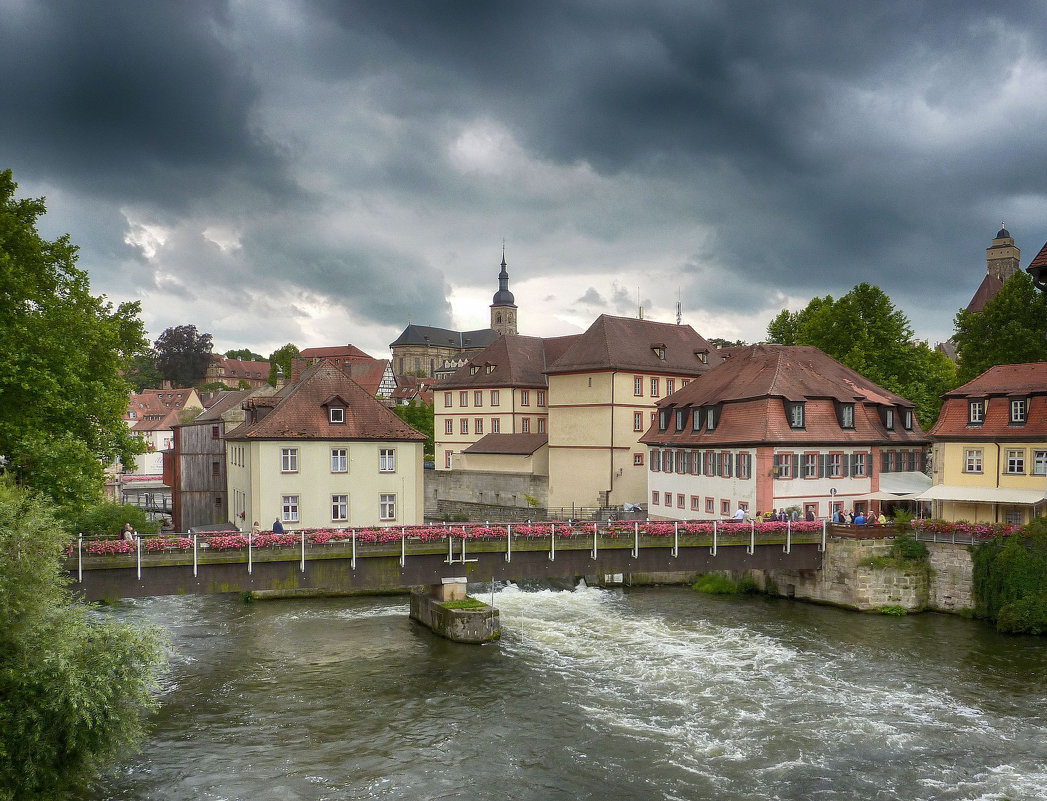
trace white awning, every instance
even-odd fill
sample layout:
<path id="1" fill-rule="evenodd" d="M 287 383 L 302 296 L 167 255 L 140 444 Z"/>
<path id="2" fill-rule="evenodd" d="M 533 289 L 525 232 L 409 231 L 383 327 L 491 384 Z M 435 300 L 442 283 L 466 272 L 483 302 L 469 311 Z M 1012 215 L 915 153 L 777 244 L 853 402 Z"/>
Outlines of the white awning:
<path id="1" fill-rule="evenodd" d="M 1047 500 L 1047 488 L 1035 490 L 1023 489 L 967 486 L 936 485 L 919 495 L 918 500 L 939 500 L 975 503 L 1010 504 L 1017 505 L 1034 505 Z"/>
<path id="2" fill-rule="evenodd" d="M 879 491 L 860 496 L 864 499 L 889 501 L 910 500 L 922 499 L 920 495 L 931 487 L 931 479 L 924 473 L 917 471 L 908 471 L 893 473 L 881 473 L 879 483 Z"/>

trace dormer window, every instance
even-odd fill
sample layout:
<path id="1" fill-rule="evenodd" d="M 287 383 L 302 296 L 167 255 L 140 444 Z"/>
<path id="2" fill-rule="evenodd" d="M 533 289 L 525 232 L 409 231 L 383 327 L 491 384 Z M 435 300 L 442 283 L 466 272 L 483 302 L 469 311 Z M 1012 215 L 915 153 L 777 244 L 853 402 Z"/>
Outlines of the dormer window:
<path id="1" fill-rule="evenodd" d="M 704 364 L 708 364 L 708 352 L 704 350 L 696 351 L 695 354 L 699 361 Z"/>
<path id="2" fill-rule="evenodd" d="M 485 368 L 485 370 L 486 374 L 490 374 L 494 371 L 495 367 L 495 366 L 491 364 L 487 364 Z"/>
<path id="3" fill-rule="evenodd" d="M 1016 425 L 1024 425 L 1026 421 L 1028 404 L 1025 398 L 1013 399 L 1010 402 L 1010 423 Z"/>
<path id="4" fill-rule="evenodd" d="M 683 431 L 685 427 L 686 421 L 686 410 L 681 408 L 676 411 L 676 431 Z"/>
<path id="5" fill-rule="evenodd" d="M 913 430 L 913 411 L 910 409 L 906 409 L 904 412 L 904 428 L 907 430 Z"/>
<path id="6" fill-rule="evenodd" d="M 665 361 L 666 355 L 666 346 L 660 343 L 652 346 L 652 350 L 657 358 L 662 361 Z"/>
<path id="7" fill-rule="evenodd" d="M 840 424 L 842 429 L 852 429 L 855 427 L 854 418 L 854 413 L 855 409 L 853 403 L 845 403 L 840 405 Z"/>
<path id="8" fill-rule="evenodd" d="M 805 404 L 802 402 L 790 402 L 788 406 L 789 422 L 792 429 L 803 429 L 805 425 Z"/>
<path id="9" fill-rule="evenodd" d="M 884 424 L 887 430 L 894 430 L 895 422 L 895 413 L 893 408 L 884 408 Z"/>
<path id="10" fill-rule="evenodd" d="M 667 430 L 671 416 L 671 410 L 664 408 L 660 410 L 659 417 L 659 431 L 663 432 Z"/>
<path id="11" fill-rule="evenodd" d="M 333 424 L 343 424 L 345 421 L 345 409 L 342 407 L 337 407 L 333 406 L 329 408 L 329 421 Z"/>
<path id="12" fill-rule="evenodd" d="M 717 423 L 717 411 L 716 407 L 708 407 L 705 411 L 706 428 L 709 433 L 715 430 Z"/>
<path id="13" fill-rule="evenodd" d="M 703 416 L 702 415 L 702 410 L 698 408 L 693 409 L 692 431 L 698 431 L 701 429 Z"/>
<path id="14" fill-rule="evenodd" d="M 476 375 L 479 371 L 479 367 L 475 365 L 471 365 L 473 366 L 470 366 L 470 375 Z"/>
<path id="15" fill-rule="evenodd" d="M 969 402 L 969 424 L 976 425 L 981 425 L 984 419 L 985 409 L 985 401 L 981 400 L 973 400 Z"/>

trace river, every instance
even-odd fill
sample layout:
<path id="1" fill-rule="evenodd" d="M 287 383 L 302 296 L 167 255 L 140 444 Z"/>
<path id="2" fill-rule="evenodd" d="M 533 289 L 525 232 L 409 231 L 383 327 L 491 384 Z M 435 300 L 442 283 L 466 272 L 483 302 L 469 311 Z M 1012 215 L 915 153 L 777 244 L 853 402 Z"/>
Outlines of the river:
<path id="1" fill-rule="evenodd" d="M 82 799 L 242 801 L 344 799 L 716 799 L 906 799 L 1042 799 L 1047 797 L 1047 640 L 999 636 L 982 622 L 935 614 L 890 619 L 777 599 L 704 596 L 683 588 L 524 590 L 509 585 L 496 593 L 504 634 L 497 645 L 469 646 L 446 642 L 409 620 L 404 596 L 244 603 L 227 596 L 160 598 L 120 603 L 115 615 L 163 625 L 170 629 L 174 653 L 150 739 Z"/>

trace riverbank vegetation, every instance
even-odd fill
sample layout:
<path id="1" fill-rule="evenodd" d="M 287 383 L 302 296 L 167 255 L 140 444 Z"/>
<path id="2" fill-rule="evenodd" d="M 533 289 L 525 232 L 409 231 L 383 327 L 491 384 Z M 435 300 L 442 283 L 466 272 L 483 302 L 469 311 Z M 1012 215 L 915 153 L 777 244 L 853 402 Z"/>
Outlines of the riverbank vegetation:
<path id="1" fill-rule="evenodd" d="M 146 629 L 113 621 L 73 596 L 60 560 L 69 535 L 54 515 L 51 506 L 37 494 L 0 478 L 0 730 L 0 801 L 55 798 L 72 789 L 87 786 L 109 763 L 133 750 L 144 734 L 146 714 L 157 706 L 155 691 L 165 661 L 166 641 L 158 629 Z"/>
<path id="2" fill-rule="evenodd" d="M 709 573 L 701 576 L 692 586 L 695 591 L 710 594 L 724 595 L 747 594 L 757 594 L 761 592 L 759 585 L 751 576 L 744 575 L 737 579 L 723 573 Z"/>
<path id="3" fill-rule="evenodd" d="M 972 548 L 975 615 L 993 621 L 999 631 L 1009 633 L 1047 634 L 1047 520 L 1040 518 L 1022 530 L 1006 536 L 1000 534 Z"/>
<path id="4" fill-rule="evenodd" d="M 892 568 L 903 572 L 908 571 L 929 569 L 929 551 L 923 543 L 918 541 L 910 534 L 899 534 L 894 540 L 888 552 L 884 554 L 866 559 L 862 564 L 866 567 L 885 569 Z"/>

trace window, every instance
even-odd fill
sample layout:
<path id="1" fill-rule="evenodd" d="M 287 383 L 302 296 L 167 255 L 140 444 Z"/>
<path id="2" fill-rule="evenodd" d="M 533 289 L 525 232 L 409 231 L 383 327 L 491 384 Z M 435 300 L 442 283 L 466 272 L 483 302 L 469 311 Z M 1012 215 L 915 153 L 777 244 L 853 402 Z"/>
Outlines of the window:
<path id="1" fill-rule="evenodd" d="M 727 517 L 731 515 L 730 506 L 730 500 L 721 500 L 721 516 Z"/>
<path id="2" fill-rule="evenodd" d="M 794 429 L 800 429 L 804 428 L 804 404 L 800 402 L 789 403 L 789 418 L 790 426 Z"/>
<path id="3" fill-rule="evenodd" d="M 714 513 L 715 509 L 715 499 L 711 498 L 705 498 L 705 511 L 710 514 Z"/>
<path id="4" fill-rule="evenodd" d="M 1024 424 L 1026 421 L 1027 403 L 1026 399 L 1012 399 L 1010 406 L 1010 424 Z"/>
<path id="5" fill-rule="evenodd" d="M 1047 474 L 1047 450 L 1034 451 L 1032 474 L 1042 476 Z"/>
<path id="6" fill-rule="evenodd" d="M 1024 521 L 1024 514 L 1022 510 L 1014 508 L 1010 508 L 1005 510 L 1004 514 L 1006 523 L 1013 525 L 1021 525 Z"/>
<path id="7" fill-rule="evenodd" d="M 691 475 L 702 475 L 702 452 L 697 450 L 691 452 Z"/>
<path id="8" fill-rule="evenodd" d="M 690 496 L 690 507 L 691 511 L 700 511 L 700 500 L 699 496 Z"/>
<path id="9" fill-rule="evenodd" d="M 500 433 L 500 418 L 491 418 L 491 433 L 495 434 Z"/>
<path id="10" fill-rule="evenodd" d="M 452 457 L 453 451 L 447 450 L 445 453 L 445 468 L 451 469 Z"/>
<path id="11" fill-rule="evenodd" d="M 491 390 L 491 406 L 495 407 L 499 406 L 500 402 L 500 395 L 499 390 Z"/>
<path id="12" fill-rule="evenodd" d="M 685 427 L 686 423 L 686 411 L 683 409 L 676 409 L 676 431 L 683 431 Z"/>
<path id="13" fill-rule="evenodd" d="M 675 451 L 666 448 L 663 455 L 663 469 L 665 473 L 674 472 L 675 468 Z"/>
<path id="14" fill-rule="evenodd" d="M 668 427 L 671 413 L 669 409 L 664 408 L 659 411 L 659 431 L 662 432 L 666 431 Z"/>
<path id="15" fill-rule="evenodd" d="M 634 466 L 642 466 L 644 463 L 644 457 L 642 453 L 633 453 L 633 462 Z"/>
<path id="16" fill-rule="evenodd" d="M 395 449 L 379 449 L 379 472 L 395 472 L 396 468 L 395 459 Z"/>
<path id="17" fill-rule="evenodd" d="M 288 523 L 295 523 L 299 521 L 299 495 L 286 495 L 282 497 L 282 521 Z"/>
<path id="18" fill-rule="evenodd" d="M 867 475 L 866 470 L 866 454 L 862 453 L 854 453 L 851 458 L 852 460 L 852 476 L 857 477 L 864 477 Z"/>
<path id="19" fill-rule="evenodd" d="M 884 411 L 884 422 L 885 426 L 889 431 L 894 429 L 894 408 L 886 408 Z"/>
<path id="20" fill-rule="evenodd" d="M 818 477 L 818 454 L 814 453 L 804 454 L 804 478 L 809 479 Z"/>
<path id="21" fill-rule="evenodd" d="M 543 416 L 537 419 L 538 433 L 545 433 L 545 424 L 546 420 Z"/>
<path id="22" fill-rule="evenodd" d="M 854 404 L 852 403 L 841 404 L 840 415 L 840 423 L 842 428 L 847 429 L 854 429 Z"/>
<path id="23" fill-rule="evenodd" d="M 661 452 L 657 449 L 650 449 L 650 459 L 649 463 L 651 472 L 656 472 L 660 471 L 661 463 Z"/>
<path id="24" fill-rule="evenodd" d="M 706 409 L 706 426 L 707 432 L 711 432 L 716 428 L 717 420 L 716 410 L 715 407 L 710 407 Z"/>
<path id="25" fill-rule="evenodd" d="M 521 390 L 520 393 L 521 406 L 528 406 L 530 401 L 530 395 L 529 390 Z"/>
<path id="26" fill-rule="evenodd" d="M 333 424 L 343 424 L 345 421 L 345 409 L 341 407 L 329 407 L 329 421 Z"/>
<path id="27" fill-rule="evenodd" d="M 689 452 L 682 449 L 676 450 L 676 472 L 680 474 L 686 474 L 689 472 L 690 462 Z"/>
<path id="28" fill-rule="evenodd" d="M 537 406 L 541 407 L 545 406 L 545 391 L 537 391 Z"/>
<path id="29" fill-rule="evenodd" d="M 464 435 L 468 435 L 469 431 L 469 422 L 467 418 L 461 418 L 459 427 L 460 433 Z"/>
<path id="30" fill-rule="evenodd" d="M 964 459 L 964 468 L 963 472 L 968 473 L 983 473 L 983 453 L 982 449 L 966 449 Z"/>
<path id="31" fill-rule="evenodd" d="M 660 493 L 657 491 L 652 491 L 651 500 L 651 504 L 654 506 L 659 505 L 660 501 Z"/>
<path id="32" fill-rule="evenodd" d="M 737 478 L 744 480 L 748 480 L 751 478 L 752 470 L 752 455 L 748 453 L 740 453 L 738 457 Z"/>
<path id="33" fill-rule="evenodd" d="M 298 448 L 283 448 L 281 451 L 281 472 L 298 472 Z"/>
<path id="34" fill-rule="evenodd" d="M 692 429 L 694 431 L 698 431 L 701 429 L 703 416 L 701 408 L 693 408 Z"/>
<path id="35" fill-rule="evenodd" d="M 470 365 L 470 375 L 476 375 L 479 371 L 480 370 L 479 366 L 474 365 Z"/>
<path id="36" fill-rule="evenodd" d="M 792 464 L 792 454 L 784 453 L 775 455 L 774 467 L 775 477 L 782 479 L 788 479 L 792 478 L 791 466 Z"/>
<path id="37" fill-rule="evenodd" d="M 530 418 L 522 418 L 521 423 L 521 433 L 530 433 Z"/>
<path id="38" fill-rule="evenodd" d="M 843 455 L 839 453 L 830 453 L 828 459 L 828 477 L 833 478 L 838 478 L 842 477 L 842 459 Z"/>
<path id="39" fill-rule="evenodd" d="M 666 394 L 669 395 L 673 394 L 675 391 L 675 380 L 671 378 L 666 378 Z"/>
<path id="40" fill-rule="evenodd" d="M 218 440 L 220 437 L 220 427 L 216 425 L 211 427 L 211 436 L 212 440 Z"/>
<path id="41" fill-rule="evenodd" d="M 348 496 L 343 494 L 341 495 L 332 495 L 332 510 L 331 517 L 332 521 L 348 521 Z"/>
<path id="42" fill-rule="evenodd" d="M 474 399 L 473 397 L 475 407 L 482 407 L 483 392 L 478 390 L 479 391 L 474 391 Z"/>
<path id="43" fill-rule="evenodd" d="M 983 421 L 985 409 L 985 402 L 981 400 L 969 401 L 969 424 L 980 425 Z"/>
<path id="44" fill-rule="evenodd" d="M 904 428 L 907 430 L 912 430 L 913 426 L 913 411 L 910 409 L 906 409 L 904 412 Z"/>
<path id="45" fill-rule="evenodd" d="M 715 457 L 716 455 L 714 451 L 709 450 L 704 452 L 703 460 L 703 475 L 712 477 L 716 475 L 715 462 Z"/>
<path id="46" fill-rule="evenodd" d="M 452 392 L 444 392 L 444 403 L 446 409 L 452 407 Z"/>
<path id="47" fill-rule="evenodd" d="M 331 472 L 347 472 L 347 448 L 331 448 Z"/>
<path id="48" fill-rule="evenodd" d="M 380 494 L 380 520 L 387 521 L 395 520 L 396 516 L 395 502 L 396 498 L 395 494 Z"/>
<path id="49" fill-rule="evenodd" d="M 643 376 L 634 376 L 634 396 L 640 397 L 643 396 Z"/>
<path id="50" fill-rule="evenodd" d="M 652 347 L 653 352 L 659 360 L 664 361 L 665 359 L 665 347 L 662 345 L 657 345 Z"/>
<path id="51" fill-rule="evenodd" d="M 468 391 L 460 391 L 460 397 L 459 399 L 460 407 L 465 408 L 468 406 Z"/>
<path id="52" fill-rule="evenodd" d="M 677 507 L 681 509 L 685 508 L 686 499 L 684 494 L 677 494 Z"/>
<path id="53" fill-rule="evenodd" d="M 217 508 L 221 508 L 222 504 L 222 498 L 220 495 L 216 495 L 215 498 L 215 505 Z"/>
<path id="54" fill-rule="evenodd" d="M 650 378 L 650 391 L 651 397 L 659 397 L 659 378 Z"/>
<path id="55" fill-rule="evenodd" d="M 453 419 L 447 418 L 445 421 L 445 434 L 452 435 L 454 431 Z"/>
<path id="56" fill-rule="evenodd" d="M 721 477 L 730 478 L 732 474 L 732 461 L 730 452 L 722 452 L 720 455 L 720 473 Z"/>
<path id="57" fill-rule="evenodd" d="M 474 434 L 481 435 L 483 434 L 483 418 L 474 418 Z"/>
<path id="58" fill-rule="evenodd" d="M 485 373 L 488 374 L 494 373 L 495 365 L 489 364 L 486 365 L 485 366 Z"/>
<path id="59" fill-rule="evenodd" d="M 221 461 L 212 461 L 212 476 L 218 478 L 221 474 Z"/>
<path id="60" fill-rule="evenodd" d="M 1006 461 L 1007 467 L 1006 472 L 1009 474 L 1025 474 L 1025 449 L 1008 449 L 1006 452 Z"/>
<path id="61" fill-rule="evenodd" d="M 643 412 L 634 412 L 634 431 L 643 431 Z"/>

